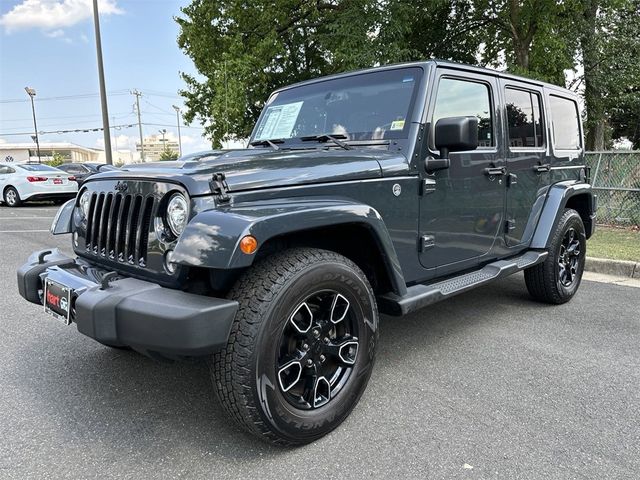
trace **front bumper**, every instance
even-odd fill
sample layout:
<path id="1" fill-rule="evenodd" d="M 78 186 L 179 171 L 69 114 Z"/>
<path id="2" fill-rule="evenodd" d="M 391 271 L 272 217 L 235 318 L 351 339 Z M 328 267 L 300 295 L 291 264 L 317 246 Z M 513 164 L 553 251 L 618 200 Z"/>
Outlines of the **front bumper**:
<path id="1" fill-rule="evenodd" d="M 43 280 L 48 277 L 75 290 L 71 302 L 71 319 L 77 326 L 78 331 L 102 343 L 117 346 L 128 346 L 153 357 L 203 356 L 217 351 L 227 343 L 230 329 L 238 307 L 237 302 L 229 300 L 197 295 L 163 287 L 146 281 L 120 276 L 102 286 L 102 278 L 107 272 L 79 259 L 73 259 L 62 254 L 57 250 L 35 252 L 17 272 L 19 294 L 30 302 L 42 305 Z"/>

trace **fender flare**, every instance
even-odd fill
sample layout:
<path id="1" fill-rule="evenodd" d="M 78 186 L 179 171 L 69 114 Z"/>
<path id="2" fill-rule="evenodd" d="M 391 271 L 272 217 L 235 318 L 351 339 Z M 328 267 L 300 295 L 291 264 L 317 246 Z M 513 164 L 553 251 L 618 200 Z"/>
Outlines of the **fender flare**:
<path id="1" fill-rule="evenodd" d="M 200 212 L 191 220 L 180 237 L 174 249 L 173 262 L 185 265 L 216 269 L 232 269 L 249 267 L 253 262 L 257 253 L 249 255 L 242 253 L 239 248 L 239 242 L 245 235 L 253 235 L 261 246 L 274 237 L 316 228 L 344 224 L 359 224 L 370 229 L 380 251 L 394 291 L 401 294 L 406 292 L 406 285 L 395 249 L 383 220 L 379 213 L 369 205 L 347 200 L 317 198 L 303 199 L 298 198 L 258 201 Z"/>
<path id="2" fill-rule="evenodd" d="M 547 194 L 546 200 L 537 226 L 531 242 L 531 248 L 538 249 L 546 249 L 553 234 L 570 198 L 579 195 L 587 195 L 588 201 L 587 209 L 589 218 L 585 223 L 585 227 L 587 231 L 587 238 L 590 237 L 595 225 L 596 197 L 593 192 L 590 184 L 570 180 L 559 182 L 551 186 Z"/>

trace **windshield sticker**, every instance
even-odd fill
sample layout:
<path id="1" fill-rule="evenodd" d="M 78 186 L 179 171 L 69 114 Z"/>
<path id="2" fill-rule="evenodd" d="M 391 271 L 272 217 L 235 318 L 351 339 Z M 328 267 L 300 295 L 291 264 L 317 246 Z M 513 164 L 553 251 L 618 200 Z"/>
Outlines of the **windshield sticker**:
<path id="1" fill-rule="evenodd" d="M 413 81 L 413 77 L 404 77 L 402 81 L 402 83 L 414 82 Z"/>
<path id="2" fill-rule="evenodd" d="M 304 102 L 298 102 L 268 107 L 264 118 L 256 135 L 255 140 L 290 138 L 301 108 Z"/>
<path id="3" fill-rule="evenodd" d="M 403 130 L 405 124 L 405 120 L 396 120 L 391 123 L 390 129 L 391 131 L 398 130 Z"/>

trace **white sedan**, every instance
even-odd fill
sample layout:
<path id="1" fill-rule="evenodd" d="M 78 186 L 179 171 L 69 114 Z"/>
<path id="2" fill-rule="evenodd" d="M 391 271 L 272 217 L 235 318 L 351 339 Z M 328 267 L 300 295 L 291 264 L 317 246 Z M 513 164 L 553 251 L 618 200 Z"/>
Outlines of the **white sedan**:
<path id="1" fill-rule="evenodd" d="M 61 200 L 73 198 L 76 194 L 78 189 L 74 176 L 54 167 L 42 164 L 28 163 L 24 164 L 0 163 L 0 186 L 1 198 L 8 207 L 18 207 L 22 202 L 32 200 Z"/>

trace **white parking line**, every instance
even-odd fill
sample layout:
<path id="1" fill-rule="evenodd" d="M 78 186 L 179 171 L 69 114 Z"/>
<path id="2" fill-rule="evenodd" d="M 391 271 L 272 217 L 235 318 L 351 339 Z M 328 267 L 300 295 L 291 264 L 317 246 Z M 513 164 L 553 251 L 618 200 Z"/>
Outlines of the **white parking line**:
<path id="1" fill-rule="evenodd" d="M 1 217 L 0 215 L 0 220 L 20 220 L 41 219 L 52 219 L 56 216 L 52 217 L 48 216 L 43 216 L 23 217 Z"/>

